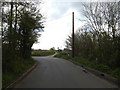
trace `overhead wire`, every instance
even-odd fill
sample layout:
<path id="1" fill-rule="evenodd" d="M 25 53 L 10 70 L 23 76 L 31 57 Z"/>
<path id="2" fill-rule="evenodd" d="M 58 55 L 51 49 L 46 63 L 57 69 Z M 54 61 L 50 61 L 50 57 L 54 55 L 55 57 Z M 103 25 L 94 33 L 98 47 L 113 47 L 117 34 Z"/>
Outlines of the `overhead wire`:
<path id="1" fill-rule="evenodd" d="M 58 21 L 62 18 L 67 17 L 65 16 L 69 16 L 72 15 L 68 13 L 67 15 L 64 15 L 59 18 L 56 20 L 49 20 L 45 22 L 51 22 Z"/>
<path id="2" fill-rule="evenodd" d="M 45 22 L 47 26 L 47 23 L 56 23 L 58 21 L 59 23 L 59 20 L 65 17 L 70 16 L 71 16 L 71 21 L 72 19 L 72 13 L 67 13 L 66 15 L 62 15 L 62 16 L 56 19 L 52 20 L 46 20 Z M 75 17 L 76 18 L 74 18 L 76 22 L 76 20 L 79 21 L 86 21 L 86 20 Z"/>

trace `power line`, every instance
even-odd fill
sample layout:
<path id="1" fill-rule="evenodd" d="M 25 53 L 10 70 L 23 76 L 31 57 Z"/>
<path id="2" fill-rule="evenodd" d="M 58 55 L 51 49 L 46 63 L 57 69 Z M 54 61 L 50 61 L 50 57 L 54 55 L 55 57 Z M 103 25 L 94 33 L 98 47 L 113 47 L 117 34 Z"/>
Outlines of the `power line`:
<path id="1" fill-rule="evenodd" d="M 70 16 L 70 14 L 66 15 L 64 15 L 56 20 L 49 20 L 45 22 L 52 22 L 60 20 L 62 18 L 67 17 L 65 16 Z"/>
<path id="2" fill-rule="evenodd" d="M 61 20 L 59 19 L 72 15 L 70 14 L 66 15 L 65 15 L 61 17 L 56 20 L 49 20 L 45 22 L 53 22 Z M 74 19 L 82 21 L 86 21 L 87 20 L 83 20 L 78 18 L 74 18 Z"/>

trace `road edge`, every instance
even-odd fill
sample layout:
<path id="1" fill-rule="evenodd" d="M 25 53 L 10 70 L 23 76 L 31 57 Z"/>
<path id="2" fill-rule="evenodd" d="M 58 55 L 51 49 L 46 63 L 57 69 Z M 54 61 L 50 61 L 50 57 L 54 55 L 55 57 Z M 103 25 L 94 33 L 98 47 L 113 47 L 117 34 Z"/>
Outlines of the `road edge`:
<path id="1" fill-rule="evenodd" d="M 36 68 L 38 63 L 36 61 L 32 67 L 31 67 L 25 72 L 16 80 L 8 86 L 4 89 L 13 88 L 17 85 L 15 84 L 17 84 L 21 81 L 31 72 Z"/>
<path id="2" fill-rule="evenodd" d="M 76 65 L 80 66 L 89 72 L 90 72 L 95 75 L 105 80 L 110 82 L 111 83 L 115 85 L 119 88 L 120 88 L 120 80 L 118 80 L 115 78 L 107 74 L 102 72 L 89 67 L 87 67 L 84 65 L 69 59 L 65 59 L 61 58 L 61 59 L 69 61 Z M 53 58 L 57 58 L 59 57 L 55 57 Z"/>
<path id="3" fill-rule="evenodd" d="M 80 66 L 88 71 L 101 78 L 108 81 L 113 84 L 115 84 L 119 89 L 120 87 L 120 81 L 113 77 L 107 74 L 102 72 L 89 67 L 87 67 L 84 65 L 71 60 L 70 61 L 75 64 Z"/>

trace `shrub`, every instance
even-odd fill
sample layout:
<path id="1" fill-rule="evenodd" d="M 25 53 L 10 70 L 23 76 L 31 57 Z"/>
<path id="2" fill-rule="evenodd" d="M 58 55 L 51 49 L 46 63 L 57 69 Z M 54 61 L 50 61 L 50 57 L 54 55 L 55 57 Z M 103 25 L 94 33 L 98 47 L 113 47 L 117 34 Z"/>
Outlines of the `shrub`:
<path id="1" fill-rule="evenodd" d="M 100 71 L 110 73 L 108 72 L 112 69 L 108 66 L 103 64 L 99 64 L 97 65 L 96 63 L 95 68 L 96 69 Z"/>
<path id="2" fill-rule="evenodd" d="M 111 71 L 111 75 L 119 79 L 120 81 L 120 68 L 118 68 L 116 69 Z"/>

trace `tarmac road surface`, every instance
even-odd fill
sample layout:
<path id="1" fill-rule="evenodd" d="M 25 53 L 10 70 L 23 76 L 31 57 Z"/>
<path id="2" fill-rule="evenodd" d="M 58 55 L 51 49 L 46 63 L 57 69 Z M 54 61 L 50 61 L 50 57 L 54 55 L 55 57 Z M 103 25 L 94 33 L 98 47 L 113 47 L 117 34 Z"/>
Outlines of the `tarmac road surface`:
<path id="1" fill-rule="evenodd" d="M 38 66 L 26 77 L 20 82 L 17 84 L 15 88 L 116 88 L 116 86 L 110 83 L 109 82 L 98 77 L 89 72 L 84 72 L 83 68 L 74 64 L 73 63 L 63 59 L 55 58 L 54 58 L 50 56 L 45 56 L 47 57 L 32 57 L 38 62 Z"/>

